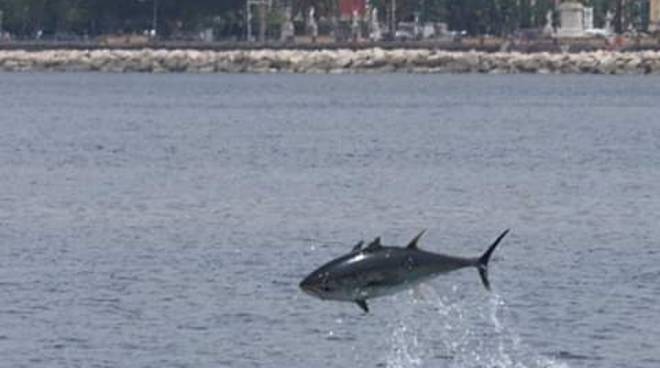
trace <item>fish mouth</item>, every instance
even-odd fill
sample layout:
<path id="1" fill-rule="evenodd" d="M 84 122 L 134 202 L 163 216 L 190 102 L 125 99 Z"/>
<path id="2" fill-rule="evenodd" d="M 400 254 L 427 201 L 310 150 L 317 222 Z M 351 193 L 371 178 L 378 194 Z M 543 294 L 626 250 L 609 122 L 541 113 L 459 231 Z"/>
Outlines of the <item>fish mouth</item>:
<path id="1" fill-rule="evenodd" d="M 299 285 L 302 291 L 312 296 L 318 297 L 318 296 L 320 292 L 320 288 L 319 286 L 309 282 L 307 280 L 303 280 Z"/>

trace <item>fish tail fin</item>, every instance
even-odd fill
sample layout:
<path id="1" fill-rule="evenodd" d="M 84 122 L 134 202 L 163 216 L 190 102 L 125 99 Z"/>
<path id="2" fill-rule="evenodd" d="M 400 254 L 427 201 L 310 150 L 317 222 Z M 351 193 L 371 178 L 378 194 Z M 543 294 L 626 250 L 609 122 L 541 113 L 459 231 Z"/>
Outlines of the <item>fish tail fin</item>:
<path id="1" fill-rule="evenodd" d="M 491 256 L 493 252 L 500 242 L 509 231 L 509 229 L 507 229 L 496 239 L 477 261 L 476 265 L 483 284 L 486 289 L 490 291 L 490 283 L 488 277 L 488 264 Z"/>

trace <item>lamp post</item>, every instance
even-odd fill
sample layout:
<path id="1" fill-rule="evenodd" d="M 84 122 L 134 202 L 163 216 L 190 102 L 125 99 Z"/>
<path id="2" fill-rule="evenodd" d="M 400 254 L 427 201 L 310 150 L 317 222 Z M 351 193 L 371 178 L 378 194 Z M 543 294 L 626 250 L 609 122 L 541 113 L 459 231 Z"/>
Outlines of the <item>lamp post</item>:
<path id="1" fill-rule="evenodd" d="M 263 43 L 265 41 L 266 23 L 266 4 L 265 2 L 261 2 L 258 6 L 259 14 L 259 25 L 260 23 L 259 32 L 259 42 Z"/>
<path id="2" fill-rule="evenodd" d="M 265 42 L 266 25 L 266 18 L 267 12 L 272 6 L 272 0 L 246 0 L 246 29 L 247 33 L 246 38 L 248 42 L 253 42 L 252 29 L 252 7 L 253 5 L 258 7 L 259 23 L 259 42 Z"/>
<path id="3" fill-rule="evenodd" d="M 153 0 L 153 5 L 152 24 L 152 29 L 154 38 L 157 34 L 158 11 L 158 0 Z"/>
<path id="4" fill-rule="evenodd" d="M 250 0 L 247 0 L 246 3 L 246 38 L 247 42 L 251 42 L 252 40 L 252 28 L 251 24 L 252 18 L 251 8 L 251 4 Z"/>
<path id="5" fill-rule="evenodd" d="M 393 40 L 395 38 L 396 30 L 396 0 L 391 0 L 391 5 L 390 22 L 390 33 Z"/>
<path id="6" fill-rule="evenodd" d="M 158 18 L 158 0 L 152 0 L 152 12 L 151 29 L 149 32 L 149 36 L 154 38 L 157 34 Z M 148 0 L 137 0 L 141 3 L 144 3 Z"/>
<path id="7" fill-rule="evenodd" d="M 615 31 L 618 35 L 624 32 L 624 11 L 625 7 L 624 4 L 624 0 L 617 0 L 615 6 Z"/>

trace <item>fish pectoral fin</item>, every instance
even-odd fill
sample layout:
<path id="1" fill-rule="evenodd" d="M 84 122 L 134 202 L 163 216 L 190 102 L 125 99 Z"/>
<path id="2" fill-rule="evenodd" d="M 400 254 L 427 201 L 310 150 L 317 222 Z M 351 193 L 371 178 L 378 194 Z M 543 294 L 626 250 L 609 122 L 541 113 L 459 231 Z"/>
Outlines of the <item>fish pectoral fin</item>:
<path id="1" fill-rule="evenodd" d="M 364 288 L 368 289 L 371 288 L 375 288 L 380 287 L 386 285 L 382 280 L 374 280 L 367 282 L 364 286 Z"/>
<path id="2" fill-rule="evenodd" d="M 368 304 L 367 306 L 366 300 L 355 300 L 356 304 L 366 313 L 370 312 L 369 311 Z"/>

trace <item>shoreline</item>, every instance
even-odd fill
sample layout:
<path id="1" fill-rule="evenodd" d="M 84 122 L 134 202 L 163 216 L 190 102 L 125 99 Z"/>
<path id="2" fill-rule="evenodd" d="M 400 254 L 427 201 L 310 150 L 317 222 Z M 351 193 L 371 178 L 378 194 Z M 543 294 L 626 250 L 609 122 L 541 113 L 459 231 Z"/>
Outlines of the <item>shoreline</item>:
<path id="1" fill-rule="evenodd" d="M 556 74 L 660 74 L 660 51 L 584 51 L 575 53 L 455 51 L 424 49 L 386 49 L 375 47 L 362 49 L 335 49 L 313 50 L 287 49 L 262 49 L 225 51 L 186 49 L 96 49 L 92 50 L 62 49 L 33 51 L 19 50 L 0 50 L 0 71 L 7 72 L 49 71 L 70 72 L 84 72 L 205 73 L 320 73 L 325 74 L 402 72 L 407 73 L 472 73 L 505 74 L 525 73 Z"/>

